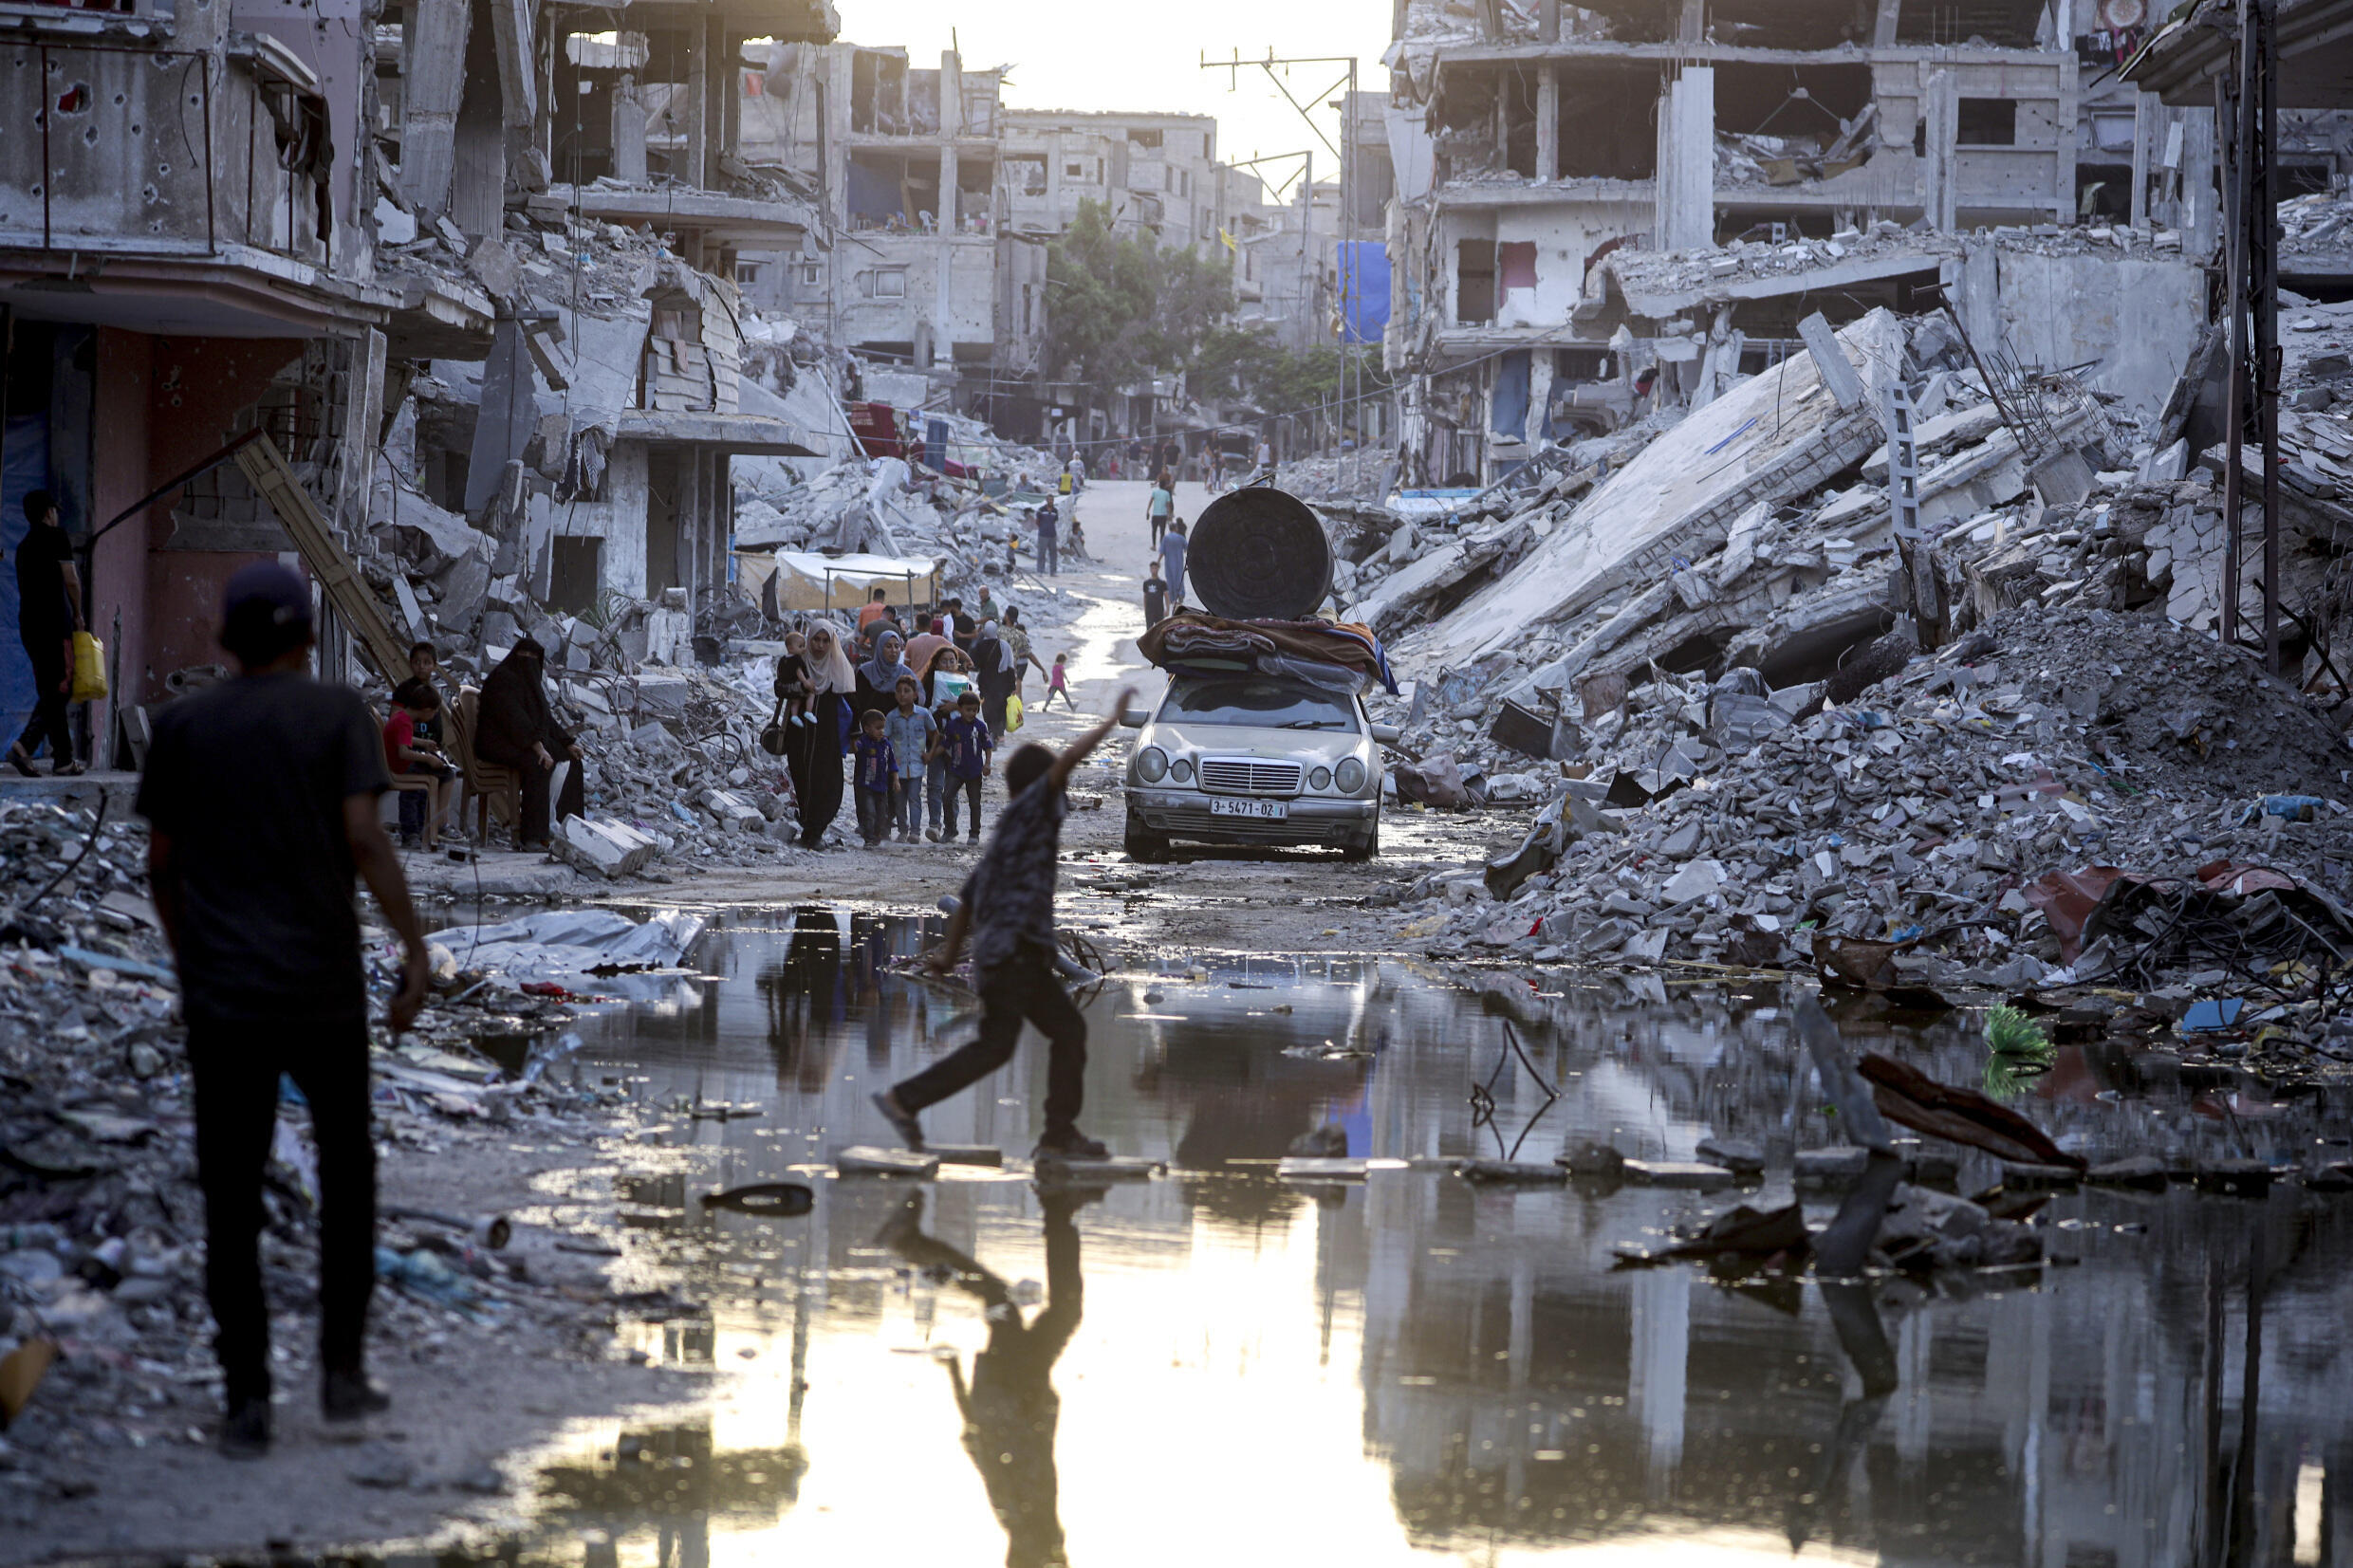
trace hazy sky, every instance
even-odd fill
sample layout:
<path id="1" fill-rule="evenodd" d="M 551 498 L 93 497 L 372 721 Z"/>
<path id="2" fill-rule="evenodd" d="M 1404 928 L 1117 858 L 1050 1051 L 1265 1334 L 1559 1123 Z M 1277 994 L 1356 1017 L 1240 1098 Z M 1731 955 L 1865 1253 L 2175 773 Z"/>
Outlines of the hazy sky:
<path id="1" fill-rule="evenodd" d="M 1389 45 L 1391 0 L 1176 0 L 1148 5 L 1118 0 L 837 0 L 845 43 L 906 46 L 916 66 L 935 65 L 954 29 L 969 67 L 1012 66 L 1006 102 L 1014 107 L 1209 113 L 1219 120 L 1218 155 L 1229 161 L 1315 148 L 1318 178 L 1337 177 L 1338 167 L 1259 66 L 1247 67 L 1229 91 L 1229 72 L 1199 69 L 1200 57 L 1267 56 L 1359 56 L 1359 86 L 1385 90 L 1386 75 L 1378 59 Z M 1334 97 L 1345 65 L 1291 67 L 1285 77 L 1292 94 L 1306 103 Z M 1338 144 L 1338 114 L 1316 104 L 1325 135 Z M 1294 164 L 1269 165 L 1269 176 L 1288 179 Z"/>

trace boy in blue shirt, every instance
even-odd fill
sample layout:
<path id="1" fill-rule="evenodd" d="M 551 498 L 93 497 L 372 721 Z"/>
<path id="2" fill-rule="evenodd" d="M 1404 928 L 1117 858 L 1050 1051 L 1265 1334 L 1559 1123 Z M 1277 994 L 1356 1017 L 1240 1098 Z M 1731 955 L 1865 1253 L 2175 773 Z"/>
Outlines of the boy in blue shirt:
<path id="1" fill-rule="evenodd" d="M 969 842 L 979 842 L 982 780 L 987 777 L 995 742 L 981 716 L 981 702 L 977 693 L 969 692 L 959 698 L 956 712 L 947 720 L 932 756 L 946 758 L 948 766 L 948 792 L 941 825 L 941 841 L 953 841 L 956 800 L 959 794 L 969 797 Z"/>
<path id="2" fill-rule="evenodd" d="M 856 805 L 861 830 L 866 848 L 877 847 L 888 833 L 892 800 L 899 775 L 896 758 L 886 734 L 884 715 L 878 710 L 867 710 L 862 716 L 862 732 L 854 744 Z"/>
<path id="3" fill-rule="evenodd" d="M 936 725 L 931 712 L 918 705 L 919 689 L 914 678 L 900 677 L 895 684 L 896 708 L 884 716 L 884 731 L 897 762 L 897 777 L 893 801 L 899 842 L 919 842 L 922 826 L 924 780 Z"/>

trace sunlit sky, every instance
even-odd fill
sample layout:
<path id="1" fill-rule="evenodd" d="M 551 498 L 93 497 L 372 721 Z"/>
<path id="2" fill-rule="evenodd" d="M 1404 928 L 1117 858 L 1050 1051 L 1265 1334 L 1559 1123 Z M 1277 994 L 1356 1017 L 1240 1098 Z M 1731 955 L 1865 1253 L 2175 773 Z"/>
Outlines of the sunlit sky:
<path id="1" fill-rule="evenodd" d="M 1285 57 L 1358 56 L 1360 87 L 1383 90 L 1387 77 L 1378 59 L 1390 43 L 1391 0 L 1195 0 L 1153 7 L 1107 5 L 1099 0 L 836 0 L 846 43 L 906 46 L 917 66 L 934 65 L 954 31 L 969 67 L 1012 66 L 1006 101 L 1012 107 L 1207 113 L 1219 120 L 1219 156 L 1229 161 L 1315 148 L 1319 178 L 1336 177 L 1337 167 L 1262 69 L 1204 71 L 1200 59 L 1265 58 L 1269 48 Z M 1321 106 L 1345 73 L 1342 65 L 1291 67 L 1285 77 L 1293 96 L 1316 107 L 1325 136 L 1338 144 L 1338 114 Z M 1291 164 L 1277 164 L 1266 171 L 1273 179 L 1289 179 Z"/>

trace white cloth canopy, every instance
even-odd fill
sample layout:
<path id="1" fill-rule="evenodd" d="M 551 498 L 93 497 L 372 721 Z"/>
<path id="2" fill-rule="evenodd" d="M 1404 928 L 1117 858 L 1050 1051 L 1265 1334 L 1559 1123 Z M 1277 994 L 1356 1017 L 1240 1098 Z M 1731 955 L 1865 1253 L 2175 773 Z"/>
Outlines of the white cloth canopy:
<path id="1" fill-rule="evenodd" d="M 836 609 L 854 609 L 868 601 L 872 588 L 882 587 L 891 602 L 937 602 L 940 596 L 939 565 L 935 562 L 867 555 L 828 556 L 810 552 L 737 552 L 736 557 L 741 581 L 748 596 L 757 603 L 770 576 L 776 579 L 776 603 L 782 612 L 818 612 Z"/>

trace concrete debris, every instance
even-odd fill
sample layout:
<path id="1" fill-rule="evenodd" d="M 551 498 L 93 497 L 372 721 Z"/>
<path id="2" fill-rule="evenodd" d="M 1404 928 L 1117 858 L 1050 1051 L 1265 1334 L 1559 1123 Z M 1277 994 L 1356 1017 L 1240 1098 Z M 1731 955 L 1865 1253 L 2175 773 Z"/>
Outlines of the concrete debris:
<path id="1" fill-rule="evenodd" d="M 70 1483 L 120 1444 L 209 1444 L 219 1406 L 202 1278 L 202 1197 L 196 1186 L 191 1082 L 169 954 L 144 895 L 145 824 L 85 807 L 15 799 L 0 805 L 0 1080 L 9 1087 L 0 1098 L 0 1365 L 14 1372 L 4 1467 L 36 1489 Z M 489 991 L 443 948 L 425 1013 L 398 1042 L 379 1029 L 372 1047 L 375 1129 L 386 1143 L 440 1149 L 468 1139 L 591 1145 L 605 1135 L 628 1091 L 569 1088 L 543 1070 L 578 1041 L 565 1030 L 573 1015 L 549 997 Z M 609 1321 L 602 1267 L 559 1254 L 553 1234 L 519 1227 L 494 1257 L 425 1217 L 386 1209 L 379 1240 L 402 1271 L 376 1300 L 372 1324 L 385 1345 L 435 1346 L 451 1330 L 444 1304 L 406 1286 L 428 1272 L 464 1285 L 465 1315 L 525 1354 L 554 1353 L 590 1324 Z M 290 1114 L 277 1123 L 263 1254 L 270 1280 L 316 1278 L 315 1159 L 306 1119 Z M 398 944 L 380 929 L 365 943 L 375 1012 L 394 985 Z M 314 1369 L 308 1337 L 286 1336 L 279 1371 L 290 1383 Z"/>
<path id="2" fill-rule="evenodd" d="M 1811 968 L 1815 935 L 1886 943 L 1891 981 L 1908 986 L 2030 988 L 2068 979 L 2060 935 L 2020 893 L 2047 872 L 2093 862 L 2186 872 L 2223 858 L 2274 865 L 2325 896 L 2343 897 L 2353 857 L 2353 823 L 2339 804 L 2284 818 L 2261 810 L 2262 797 L 2296 793 L 2343 802 L 2353 759 L 2316 702 L 2159 614 L 2023 606 L 1995 615 L 1967 658 L 1916 655 L 1876 685 L 1735 752 L 1708 744 L 1703 695 L 1695 680 L 1658 673 L 1596 727 L 1593 748 L 1556 787 L 1555 804 L 1621 790 L 1621 835 L 1558 835 L 1552 864 L 1512 877 L 1425 878 L 1404 894 L 1450 912 L 1440 950 L 1501 948 L 1545 960 L 1641 962 L 1686 958 L 1731 964 Z M 2183 957 L 2169 978 L 2220 986 L 2224 973 Z M 1669 778 L 1657 760 L 1698 758 L 1688 777 Z"/>

